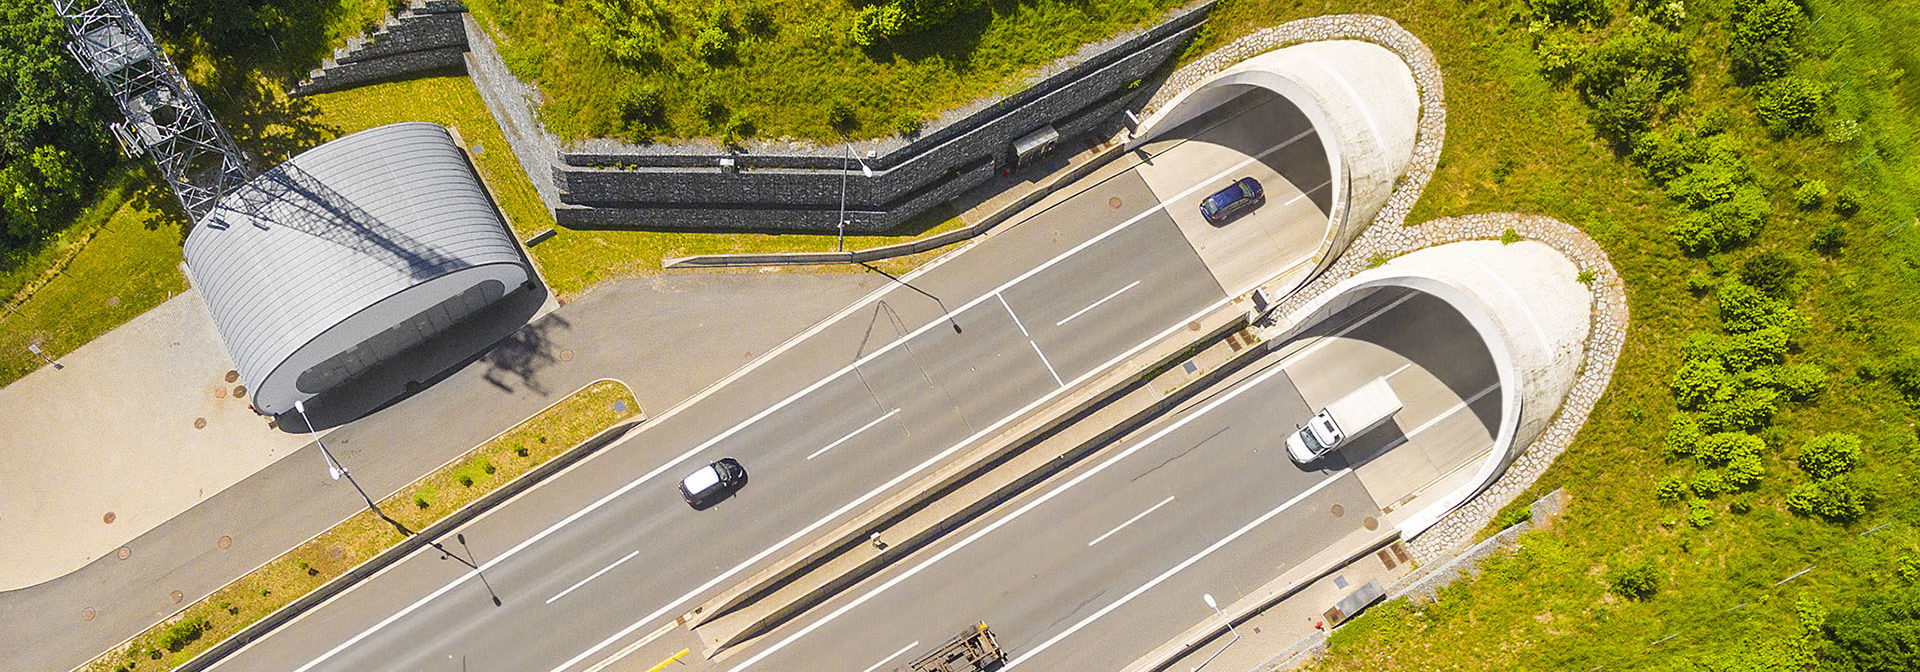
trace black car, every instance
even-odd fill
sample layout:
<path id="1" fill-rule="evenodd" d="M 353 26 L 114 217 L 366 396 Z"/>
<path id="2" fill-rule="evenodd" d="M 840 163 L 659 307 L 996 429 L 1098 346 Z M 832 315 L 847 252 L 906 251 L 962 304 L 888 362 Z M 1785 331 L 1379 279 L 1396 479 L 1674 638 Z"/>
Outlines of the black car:
<path id="1" fill-rule="evenodd" d="M 681 480 L 679 487 L 685 501 L 697 510 L 704 509 L 732 494 L 747 482 L 747 472 L 735 458 L 723 458 L 698 469 Z"/>
<path id="2" fill-rule="evenodd" d="M 1264 189 L 1253 177 L 1243 177 L 1227 187 L 1209 196 L 1201 202 L 1199 209 L 1208 223 L 1218 225 L 1236 214 L 1254 207 L 1264 200 Z"/>

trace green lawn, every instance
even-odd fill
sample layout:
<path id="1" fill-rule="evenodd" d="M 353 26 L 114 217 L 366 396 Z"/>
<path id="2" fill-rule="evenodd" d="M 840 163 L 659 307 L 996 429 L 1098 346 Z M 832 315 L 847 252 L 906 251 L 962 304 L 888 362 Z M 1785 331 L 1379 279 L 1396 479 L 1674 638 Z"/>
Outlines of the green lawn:
<path id="1" fill-rule="evenodd" d="M 149 183 L 138 170 L 117 174 L 99 199 L 78 221 L 31 257 L 0 273 L 0 288 L 7 289 L 6 296 L 27 296 L 9 313 L 0 310 L 0 386 L 13 382 L 45 364 L 26 349 L 33 342 L 53 356 L 60 357 L 188 288 L 185 276 L 179 271 L 181 232 L 176 219 L 143 205 L 135 192 Z M 148 192 L 167 199 L 165 192 Z M 63 260 L 68 260 L 63 269 L 55 271 Z"/>
<path id="2" fill-rule="evenodd" d="M 1606 248 L 1626 280 L 1634 320 L 1613 383 L 1574 444 L 1516 505 L 1563 485 L 1576 500 L 1555 531 L 1528 536 L 1523 553 L 1491 562 L 1486 575 L 1451 586 L 1436 606 L 1386 606 L 1340 630 L 1322 670 L 1676 669 L 1755 669 L 1775 651 L 1798 650 L 1795 602 L 1804 596 L 1831 610 L 1907 580 L 1894 571 L 1920 556 L 1912 477 L 1920 451 L 1912 409 L 1877 373 L 1880 364 L 1912 352 L 1920 316 L 1920 243 L 1913 224 L 1920 193 L 1920 128 L 1912 121 L 1920 110 L 1920 4 L 1908 0 L 1854 7 L 1813 0 L 1808 62 L 1795 72 L 1831 83 L 1835 114 L 1860 121 L 1860 138 L 1846 143 L 1817 138 L 1770 139 L 1754 119 L 1752 95 L 1728 82 L 1724 2 L 1686 3 L 1694 72 L 1668 124 L 1694 124 L 1718 116 L 1742 147 L 1775 210 L 1752 243 L 1709 257 L 1684 256 L 1666 228 L 1687 212 L 1597 137 L 1578 96 L 1542 75 L 1518 2 L 1228 1 L 1217 14 L 1197 55 L 1256 28 L 1323 13 L 1367 12 L 1391 16 L 1432 47 L 1445 74 L 1449 127 L 1441 166 L 1409 220 L 1513 209 L 1558 217 L 1587 231 Z M 1796 307 L 1811 325 L 1788 360 L 1824 367 L 1830 379 L 1826 392 L 1809 403 L 1787 404 L 1761 436 L 1770 446 L 1765 479 L 1755 492 L 1693 503 L 1714 513 L 1712 524 L 1697 529 L 1685 522 L 1689 504 L 1656 502 L 1655 482 L 1686 467 L 1662 458 L 1659 447 L 1676 404 L 1668 387 L 1687 333 L 1716 331 L 1714 294 L 1688 291 L 1689 274 L 1724 282 L 1747 259 L 1766 251 L 1783 252 L 1805 263 Z M 1796 447 L 1818 432 L 1855 431 L 1866 440 L 1860 480 L 1879 496 L 1861 521 L 1844 526 L 1787 513 L 1784 492 L 1804 480 L 1793 460 Z M 1867 192 L 1867 206 L 1849 219 L 1825 207 L 1798 211 L 1788 197 L 1803 177 Z M 1653 561 L 1662 587 L 1645 602 L 1622 599 L 1606 591 L 1608 570 Z M 1815 230 L 1839 225 L 1848 244 L 1836 257 L 1820 256 L 1808 248 Z M 1635 20 L 1627 2 L 1608 2 L 1617 25 Z M 1815 570 L 1776 589 L 1773 583 L 1809 566 Z"/>
<path id="3" fill-rule="evenodd" d="M 837 104 L 851 112 L 853 137 L 876 137 L 913 128 L 944 111 L 1019 86 L 1025 73 L 1084 45 L 1151 21 L 1181 0 L 995 0 L 922 35 L 863 50 L 851 38 L 856 10 L 869 3 L 840 0 L 598 0 L 569 3 L 531 3 L 508 0 L 472 0 L 466 4 L 496 38 L 509 67 L 523 80 L 536 83 L 547 97 L 541 117 L 562 138 L 621 137 L 631 140 L 722 136 L 730 128 L 747 137 L 828 140 L 840 137 L 828 117 Z M 710 61 L 695 57 L 694 40 L 705 29 L 728 26 L 734 54 Z M 605 47 L 611 35 L 652 43 L 651 56 L 621 62 Z M 658 102 L 659 109 L 622 114 L 628 102 L 643 98 Z M 765 11 L 770 26 L 760 30 L 748 17 Z M 650 5 L 663 18 L 656 23 L 642 18 Z"/>

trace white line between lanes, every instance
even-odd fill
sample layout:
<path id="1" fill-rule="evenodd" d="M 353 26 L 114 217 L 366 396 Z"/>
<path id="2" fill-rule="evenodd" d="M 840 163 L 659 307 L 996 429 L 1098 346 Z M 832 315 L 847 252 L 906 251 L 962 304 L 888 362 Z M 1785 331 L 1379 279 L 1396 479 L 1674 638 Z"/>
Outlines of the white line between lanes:
<path id="1" fill-rule="evenodd" d="M 1100 299 L 1057 322 L 1056 327 L 1064 326 L 1068 322 L 1092 310 L 1125 292 L 1141 284 L 1141 280 L 1136 280 L 1131 283 Z"/>
<path id="2" fill-rule="evenodd" d="M 1009 672 L 1096 620 L 1110 613 L 1246 534 L 1348 474 L 1351 469 L 1342 469 L 1312 487 L 1262 515 L 1130 592 L 1124 596 L 1009 662 L 1000 668 L 1001 672 Z"/>
<path id="3" fill-rule="evenodd" d="M 1029 340 L 1030 344 L 1045 366 L 1057 383 L 1062 386 L 1066 385 L 1065 381 L 1059 375 L 1036 342 Z"/>
<path id="4" fill-rule="evenodd" d="M 817 620 L 735 666 L 728 672 L 740 672 L 781 650 L 921 572 L 1048 502 L 1070 489 L 1103 472 L 1120 461 L 1155 443 L 1160 439 L 1197 419 L 1285 370 L 1285 366 L 1273 366 L 1205 404 L 1189 415 L 1185 416 L 1023 505 L 1017 509 L 977 530 L 957 542 Z"/>
<path id="5" fill-rule="evenodd" d="M 635 557 L 639 551 L 635 550 L 624 557 L 607 566 L 576 583 L 545 601 L 549 605 L 594 579 Z"/>
<path id="6" fill-rule="evenodd" d="M 874 672 L 884 665 L 920 645 L 920 641 L 915 641 L 890 655 L 882 659 L 864 670 L 863 672 Z"/>
<path id="7" fill-rule="evenodd" d="M 1282 204 L 1282 207 L 1289 206 L 1303 199 L 1307 198 L 1309 194 L 1331 185 L 1331 179 L 1319 185 L 1301 192 L 1292 198 Z"/>
<path id="8" fill-rule="evenodd" d="M 1403 439 L 1398 443 L 1392 444 L 1389 448 L 1396 448 L 1418 434 L 1476 402 L 1499 387 L 1498 383 L 1489 386 L 1411 430 L 1403 433 Z"/>
<path id="9" fill-rule="evenodd" d="M 1131 518 L 1105 533 L 1088 542 L 1087 546 L 1091 547 L 1143 518 L 1158 509 L 1175 500 L 1175 496 L 1168 496 L 1164 500 Z"/>
<path id="10" fill-rule="evenodd" d="M 852 432 L 808 455 L 806 459 L 810 460 L 842 444 L 900 412 L 901 408 L 896 408 L 871 421 Z"/>
<path id="11" fill-rule="evenodd" d="M 306 672 L 500 563 L 518 555 L 522 551 L 709 448 L 925 332 L 946 324 L 951 316 L 971 308 L 1134 225 L 1166 206 L 1166 202 L 1183 198 L 1313 133 L 1310 128 L 1195 184 L 1179 194 L 1081 242 L 974 299 L 862 357 L 634 479 L 467 572 L 300 666 L 293 672 Z M 915 474 L 974 440 L 977 433 L 848 505 L 791 536 L 660 610 L 661 614 L 794 541 L 883 490 Z M 637 623 L 555 669 L 566 669 L 644 625 Z M 993 430 L 1065 389 L 1064 385 L 1017 413 L 992 425 Z M 1195 314 L 1203 316 L 1228 302 L 1224 299 Z M 1150 344 L 1144 342 L 1115 362 Z M 1184 321 L 1159 337 L 1179 330 Z M 1081 378 L 1089 377 L 1103 368 L 1091 371 Z"/>

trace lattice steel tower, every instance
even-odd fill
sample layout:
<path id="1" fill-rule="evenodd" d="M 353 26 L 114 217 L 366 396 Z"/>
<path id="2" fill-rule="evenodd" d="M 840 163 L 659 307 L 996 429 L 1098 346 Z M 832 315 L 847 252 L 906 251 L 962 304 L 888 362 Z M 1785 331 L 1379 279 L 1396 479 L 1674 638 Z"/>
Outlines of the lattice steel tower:
<path id="1" fill-rule="evenodd" d="M 148 155 L 166 179 L 192 220 L 197 223 L 232 189 L 246 182 L 255 173 L 244 155 L 166 55 L 138 17 L 120 0 L 53 0 L 71 38 L 68 48 L 90 74 L 108 90 L 126 119 L 110 127 L 129 157 Z"/>

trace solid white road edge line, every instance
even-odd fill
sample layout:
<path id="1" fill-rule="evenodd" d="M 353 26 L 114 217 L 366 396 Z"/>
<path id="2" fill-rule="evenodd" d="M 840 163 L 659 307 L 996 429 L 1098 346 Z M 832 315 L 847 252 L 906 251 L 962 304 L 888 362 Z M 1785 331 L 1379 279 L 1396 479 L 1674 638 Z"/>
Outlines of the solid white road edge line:
<path id="1" fill-rule="evenodd" d="M 790 645 L 794 642 L 844 615 L 953 554 L 1050 501 L 1070 489 L 1103 472 L 1120 461 L 1155 443 L 1160 439 L 1215 409 L 1285 370 L 1284 366 L 1275 366 L 1246 381 L 1151 435 L 1030 501 L 1003 517 L 994 521 L 851 601 L 735 666 L 728 672 L 740 672 Z"/>
<path id="2" fill-rule="evenodd" d="M 900 412 L 901 408 L 895 408 L 835 441 L 808 455 L 806 459 L 811 460 L 842 444 Z"/>
<path id="3" fill-rule="evenodd" d="M 1175 500 L 1175 496 L 1169 496 L 1160 502 L 1136 515 L 1103 534 L 1088 542 L 1087 546 L 1092 547 L 1128 526 L 1136 522 L 1158 509 Z"/>
<path id="4" fill-rule="evenodd" d="M 889 655 L 864 670 L 863 672 L 874 672 L 881 667 L 916 647 L 921 643 L 916 641 Z"/>
<path id="5" fill-rule="evenodd" d="M 962 305 L 958 310 L 950 312 L 930 321 L 901 338 L 890 342 L 882 347 L 769 407 L 662 464 L 496 556 L 463 574 L 424 597 L 385 618 L 298 668 L 293 672 L 306 672 L 373 634 L 477 576 L 484 570 L 497 565 L 606 504 L 725 439 L 848 373 L 926 331 L 946 323 L 951 315 L 964 311 L 983 302 L 1057 264 L 1067 258 L 1143 220 L 1149 215 L 1165 208 L 1167 200 L 1178 200 L 1295 142 L 1313 134 L 1310 128 L 1195 184 L 1171 199 L 1165 199 L 1155 207 L 1144 211 L 1103 232 L 1092 237 L 1004 283 L 995 289 Z M 562 670 L 610 644 L 609 640 L 555 669 Z M 1203 315 L 1226 303 L 1225 299 L 1197 314 Z M 924 467 L 920 466 L 889 483 L 909 477 Z M 967 442 L 962 442 L 935 458 L 941 459 Z M 804 531 L 809 531 L 833 517 L 838 517 L 838 512 Z M 1042 399 L 1042 401 L 1067 388 L 1062 386 Z M 770 553 L 764 552 L 741 566 L 749 564 Z M 797 534 L 780 544 L 784 546 L 802 534 Z M 630 628 L 618 636 L 623 637 L 635 628 Z"/>
<path id="6" fill-rule="evenodd" d="M 1056 327 L 1064 326 L 1068 322 L 1092 310 L 1125 292 L 1141 284 L 1141 280 L 1136 280 L 1131 283 L 1096 301 L 1057 322 Z"/>
<path id="7" fill-rule="evenodd" d="M 1071 635 L 1122 606 L 1246 534 L 1350 473 L 1351 469 L 1342 469 L 1312 487 L 1262 515 L 1130 592 L 1124 596 L 1016 658 L 1000 668 L 1001 672 L 1009 672 Z"/>
<path id="8" fill-rule="evenodd" d="M 636 550 L 576 583 L 545 601 L 549 605 L 594 579 L 637 556 L 640 551 Z"/>

